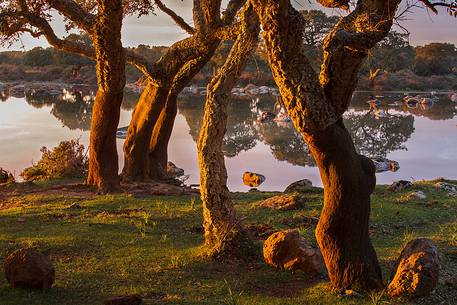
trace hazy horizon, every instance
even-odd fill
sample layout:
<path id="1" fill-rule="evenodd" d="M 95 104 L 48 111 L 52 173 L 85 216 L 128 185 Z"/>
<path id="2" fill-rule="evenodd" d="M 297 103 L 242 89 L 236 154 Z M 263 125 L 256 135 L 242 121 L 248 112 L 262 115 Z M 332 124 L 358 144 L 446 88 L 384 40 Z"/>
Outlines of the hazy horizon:
<path id="1" fill-rule="evenodd" d="M 127 17 L 124 22 L 123 33 L 123 42 L 126 47 L 132 47 L 141 44 L 160 46 L 168 46 L 184 37 L 188 36 L 184 31 L 174 24 L 170 17 L 159 11 L 156 11 L 156 15 L 144 16 L 140 18 L 133 16 Z M 457 19 L 449 16 L 444 9 L 440 9 L 440 14 L 436 15 L 431 12 L 424 9 L 415 8 L 413 12 L 407 16 L 408 20 L 401 21 L 402 26 L 408 29 L 410 33 L 410 43 L 413 45 L 423 45 L 432 42 L 449 42 L 457 45 Z M 27 34 L 21 36 L 21 41 L 14 44 L 11 48 L 0 47 L 0 51 L 11 50 L 29 50 L 38 46 L 45 47 L 49 46 L 45 39 L 39 39 L 33 38 Z M 178 13 L 188 22 L 192 24 L 192 4 L 190 1 L 170 0 L 166 4 Z M 53 24 L 58 36 L 63 37 L 68 34 L 65 30 L 61 18 L 56 18 Z M 299 9 L 312 9 L 321 8 L 321 5 L 311 4 L 303 0 L 298 0 L 293 3 Z M 344 12 L 339 10 L 325 10 L 328 14 L 335 15 L 344 15 Z"/>

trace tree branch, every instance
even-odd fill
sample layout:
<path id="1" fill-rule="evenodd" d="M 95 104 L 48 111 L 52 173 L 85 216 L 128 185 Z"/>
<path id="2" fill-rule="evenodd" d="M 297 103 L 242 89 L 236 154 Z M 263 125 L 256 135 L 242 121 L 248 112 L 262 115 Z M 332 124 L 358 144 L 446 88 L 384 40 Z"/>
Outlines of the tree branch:
<path id="1" fill-rule="evenodd" d="M 421 2 L 428 8 L 434 12 L 436 14 L 438 14 L 438 9 L 437 11 L 436 7 L 446 7 L 450 9 L 457 9 L 457 2 L 453 3 L 449 3 L 445 1 L 435 2 L 427 0 L 418 0 Z"/>
<path id="2" fill-rule="evenodd" d="M 323 6 L 329 8 L 338 8 L 346 10 L 350 9 L 349 8 L 349 0 L 317 0 L 317 2 L 321 4 Z"/>
<path id="3" fill-rule="evenodd" d="M 72 0 L 46 0 L 49 5 L 65 16 L 67 18 L 73 22 L 79 27 L 89 33 L 92 33 L 93 29 L 93 23 L 96 18 L 94 15 L 88 12 L 83 8 L 79 4 Z"/>
<path id="4" fill-rule="evenodd" d="M 172 18 L 177 25 L 179 26 L 188 33 L 192 35 L 195 34 L 195 29 L 187 23 L 185 22 L 183 18 L 178 15 L 172 10 L 165 5 L 162 1 L 158 0 L 154 0 L 157 7 Z"/>
<path id="5" fill-rule="evenodd" d="M 352 98 L 352 94 L 357 84 L 359 70 L 368 53 L 376 44 L 387 36 L 392 26 L 396 11 L 401 0 L 379 0 L 360 0 L 352 13 L 342 18 L 336 25 L 326 38 L 323 45 L 324 53 L 324 60 L 321 68 L 320 79 L 320 83 L 324 90 L 326 97 L 340 115 L 346 111 Z"/>

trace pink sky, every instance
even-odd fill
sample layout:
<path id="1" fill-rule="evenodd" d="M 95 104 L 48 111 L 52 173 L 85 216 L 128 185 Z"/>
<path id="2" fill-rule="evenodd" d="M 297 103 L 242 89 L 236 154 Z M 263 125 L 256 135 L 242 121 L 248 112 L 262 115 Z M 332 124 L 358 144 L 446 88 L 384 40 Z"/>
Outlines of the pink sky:
<path id="1" fill-rule="evenodd" d="M 148 16 L 140 18 L 132 17 L 128 17 L 125 21 L 123 31 L 123 41 L 126 46 L 135 46 L 139 44 L 158 45 L 169 45 L 187 35 L 173 23 L 169 17 L 158 11 L 156 15 Z M 414 9 L 413 13 L 407 16 L 408 20 L 403 21 L 402 25 L 408 29 L 411 33 L 410 40 L 413 45 L 422 45 L 431 42 L 450 42 L 457 45 L 457 18 L 453 18 L 448 15 L 445 10 L 440 10 L 440 14 L 436 15 L 424 9 Z M 168 0 L 165 1 L 168 6 L 174 9 L 183 16 L 185 20 L 191 23 L 191 5 L 192 1 L 186 0 Z M 13 45 L 12 49 L 20 49 L 23 44 L 26 49 L 30 49 L 36 46 L 48 46 L 44 39 L 36 40 L 27 35 L 22 36 L 22 43 L 17 43 Z M 306 0 L 293 0 L 294 5 L 299 9 L 319 8 L 319 5 L 311 4 Z M 59 36 L 64 36 L 65 32 L 61 21 L 57 20 L 54 25 Z M 345 13 L 338 10 L 326 10 L 330 14 L 340 15 Z"/>

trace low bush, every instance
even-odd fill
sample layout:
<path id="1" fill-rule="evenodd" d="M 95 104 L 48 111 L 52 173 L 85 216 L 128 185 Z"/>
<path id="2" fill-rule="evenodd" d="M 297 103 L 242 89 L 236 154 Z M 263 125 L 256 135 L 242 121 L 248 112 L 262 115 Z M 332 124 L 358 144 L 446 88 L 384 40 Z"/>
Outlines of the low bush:
<path id="1" fill-rule="evenodd" d="M 79 143 L 79 140 L 71 140 L 67 141 L 63 141 L 56 147 L 51 150 L 45 147 L 41 148 L 42 156 L 38 163 L 24 170 L 20 175 L 25 181 L 38 181 L 67 178 L 83 178 L 86 176 L 88 167 L 88 160 L 84 146 Z"/>

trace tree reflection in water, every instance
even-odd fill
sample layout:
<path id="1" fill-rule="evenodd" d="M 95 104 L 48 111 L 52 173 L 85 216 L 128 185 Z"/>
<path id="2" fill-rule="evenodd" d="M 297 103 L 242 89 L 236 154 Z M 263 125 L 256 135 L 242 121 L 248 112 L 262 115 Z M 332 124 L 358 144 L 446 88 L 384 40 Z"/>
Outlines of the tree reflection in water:
<path id="1" fill-rule="evenodd" d="M 389 95 L 384 98 L 382 107 L 386 112 L 386 116 L 377 118 L 369 110 L 369 105 L 365 102 L 371 98 L 371 93 L 356 93 L 350 110 L 344 117 L 345 124 L 350 131 L 357 149 L 360 153 L 372 158 L 379 157 L 385 157 L 391 152 L 408 149 L 405 144 L 414 132 L 414 123 L 415 117 L 425 117 L 431 120 L 446 120 L 451 119 L 457 115 L 456 105 L 445 95 L 440 95 L 440 101 L 428 107 L 409 108 L 399 103 L 402 99 L 402 94 Z M 270 96 L 263 96 L 257 105 L 257 109 L 253 111 L 250 99 L 234 99 L 230 105 L 227 129 L 223 145 L 223 150 L 226 157 L 234 157 L 243 151 L 252 150 L 259 142 L 269 146 L 274 157 L 280 161 L 285 161 L 293 165 L 306 166 L 316 166 L 306 144 L 291 124 L 279 124 L 275 122 L 257 123 L 257 111 L 274 111 L 275 99 Z M 93 88 L 79 88 L 70 90 L 70 98 L 59 95 L 34 94 L 26 93 L 26 100 L 34 108 L 51 107 L 51 113 L 65 126 L 71 129 L 89 130 L 93 103 Z M 179 112 L 185 119 L 189 127 L 189 133 L 195 142 L 198 138 L 198 134 L 201 128 L 204 103 L 204 97 L 200 96 L 181 97 L 179 104 Z M 125 96 L 122 109 L 126 111 L 132 111 L 138 99 L 138 94 L 129 92 Z M 8 91 L 3 89 L 0 94 L 0 100 L 5 101 L 9 98 Z"/>

